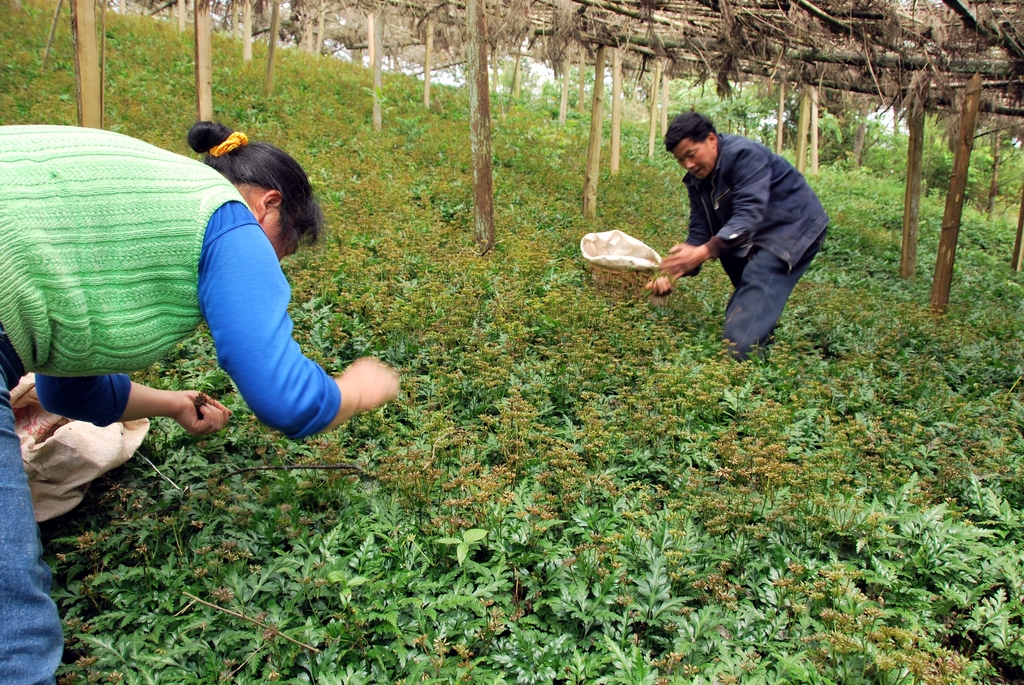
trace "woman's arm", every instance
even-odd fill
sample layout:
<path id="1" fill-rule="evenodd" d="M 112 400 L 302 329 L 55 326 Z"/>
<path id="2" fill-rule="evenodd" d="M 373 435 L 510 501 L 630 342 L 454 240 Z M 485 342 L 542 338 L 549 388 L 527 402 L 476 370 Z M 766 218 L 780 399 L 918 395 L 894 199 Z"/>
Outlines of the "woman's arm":
<path id="1" fill-rule="evenodd" d="M 335 428 L 355 413 L 375 407 L 398 394 L 397 374 L 378 361 L 358 360 L 335 380 L 316 363 L 304 356 L 292 336 L 293 325 L 287 311 L 291 293 L 273 248 L 250 212 L 240 203 L 229 203 L 215 213 L 207 230 L 199 268 L 199 304 L 215 342 L 219 363 L 230 376 L 248 405 L 261 421 L 295 439 Z"/>
<path id="2" fill-rule="evenodd" d="M 202 418 L 197 412 L 194 399 L 201 393 L 193 391 L 165 391 L 134 383 L 124 374 L 83 377 L 53 377 L 42 374 L 35 374 L 36 394 L 41 404 L 49 412 L 75 420 L 85 421 L 101 426 L 106 426 L 118 421 L 126 421 L 165 415 L 173 419 L 195 436 L 217 431 L 223 428 L 231 414 L 230 410 L 209 397 L 201 410 Z"/>
<path id="3" fill-rule="evenodd" d="M 127 404 L 120 420 L 123 421 L 160 416 L 170 417 L 192 435 L 202 435 L 219 431 L 225 427 L 232 412 L 219 402 L 204 395 L 198 407 L 196 398 L 202 393 L 191 391 L 172 391 L 160 390 L 136 383 L 132 383 Z"/>

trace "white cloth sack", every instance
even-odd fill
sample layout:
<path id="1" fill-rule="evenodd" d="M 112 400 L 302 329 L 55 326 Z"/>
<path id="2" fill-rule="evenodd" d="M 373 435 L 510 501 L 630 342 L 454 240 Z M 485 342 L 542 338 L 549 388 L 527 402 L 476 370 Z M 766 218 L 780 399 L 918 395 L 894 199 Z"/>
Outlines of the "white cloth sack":
<path id="1" fill-rule="evenodd" d="M 21 441 L 23 467 L 28 477 L 37 522 L 51 519 L 68 512 L 81 502 L 90 484 L 94 479 L 126 462 L 139 447 L 149 428 L 148 418 L 101 427 L 81 421 L 75 421 L 44 411 L 36 395 L 34 375 L 29 373 L 10 394 L 15 416 L 15 430 Z"/>
<path id="2" fill-rule="evenodd" d="M 594 266 L 619 272 L 638 271 L 655 271 L 660 267 L 661 258 L 658 253 L 643 242 L 619 230 L 597 233 L 589 233 L 582 238 L 580 248 L 584 258 Z"/>

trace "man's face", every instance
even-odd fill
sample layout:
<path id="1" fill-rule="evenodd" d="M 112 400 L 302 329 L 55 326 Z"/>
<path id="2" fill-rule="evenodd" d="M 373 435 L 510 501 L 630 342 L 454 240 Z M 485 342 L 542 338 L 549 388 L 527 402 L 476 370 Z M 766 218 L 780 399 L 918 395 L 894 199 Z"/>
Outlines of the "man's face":
<path id="1" fill-rule="evenodd" d="M 690 138 L 686 138 L 680 141 L 672 152 L 679 164 L 687 171 L 699 179 L 705 179 L 714 169 L 718 154 L 718 140 L 715 133 L 709 133 L 705 141 L 697 142 Z"/>

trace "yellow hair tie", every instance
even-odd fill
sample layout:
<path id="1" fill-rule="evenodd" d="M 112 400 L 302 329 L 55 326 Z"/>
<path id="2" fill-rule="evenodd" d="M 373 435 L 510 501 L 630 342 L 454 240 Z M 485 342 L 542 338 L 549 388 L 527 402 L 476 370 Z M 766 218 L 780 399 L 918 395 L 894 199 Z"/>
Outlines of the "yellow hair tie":
<path id="1" fill-rule="evenodd" d="M 237 148 L 248 144 L 248 139 L 245 133 L 238 132 L 232 132 L 225 141 L 209 150 L 209 154 L 215 157 L 218 157 L 228 153 Z"/>

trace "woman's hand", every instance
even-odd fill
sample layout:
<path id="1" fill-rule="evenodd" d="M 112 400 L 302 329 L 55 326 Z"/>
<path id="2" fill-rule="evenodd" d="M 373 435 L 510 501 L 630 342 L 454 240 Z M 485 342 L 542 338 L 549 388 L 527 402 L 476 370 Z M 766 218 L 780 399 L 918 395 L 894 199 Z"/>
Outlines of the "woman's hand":
<path id="1" fill-rule="evenodd" d="M 194 391 L 181 391 L 176 393 L 179 397 L 179 407 L 171 417 L 192 435 L 203 435 L 220 431 L 225 427 L 232 413 L 229 409 L 217 401 L 203 394 L 203 398 L 197 406 L 197 398 L 202 394 Z"/>
<path id="2" fill-rule="evenodd" d="M 165 416 L 173 419 L 192 435 L 203 435 L 223 430 L 232 413 L 229 409 L 212 398 L 206 397 L 205 404 L 197 408 L 195 400 L 201 393 L 194 391 L 171 391 L 154 389 L 137 383 L 132 383 L 129 397 L 125 411 L 119 420 L 124 421 L 160 416 Z"/>
<path id="3" fill-rule="evenodd" d="M 335 418 L 325 430 L 332 430 L 355 414 L 375 408 L 397 397 L 400 387 L 400 377 L 398 371 L 374 358 L 366 357 L 357 360 L 347 367 L 343 373 L 335 379 L 341 393 L 341 405 Z"/>

